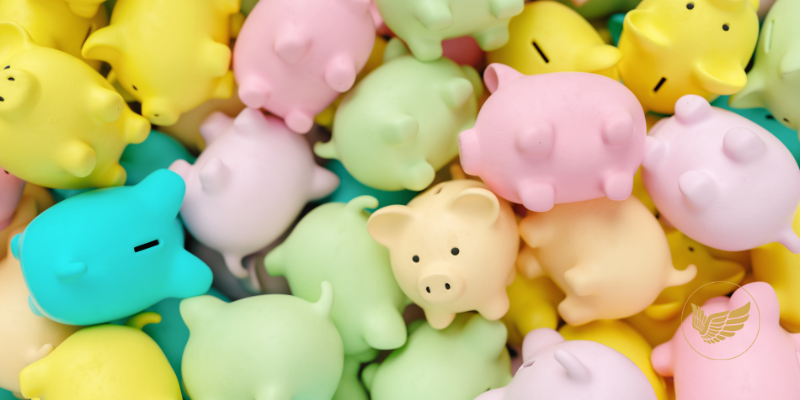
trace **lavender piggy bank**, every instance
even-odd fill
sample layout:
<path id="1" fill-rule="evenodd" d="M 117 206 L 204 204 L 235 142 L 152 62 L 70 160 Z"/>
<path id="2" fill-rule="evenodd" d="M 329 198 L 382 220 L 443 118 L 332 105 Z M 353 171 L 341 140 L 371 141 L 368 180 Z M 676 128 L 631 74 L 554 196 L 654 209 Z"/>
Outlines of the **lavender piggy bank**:
<path id="1" fill-rule="evenodd" d="M 620 83 L 600 75 L 577 72 L 564 72 L 527 76 L 503 64 L 491 64 L 484 74 L 485 83 L 492 94 L 481 109 L 474 128 L 462 132 L 459 137 L 461 163 L 467 174 L 480 176 L 493 192 L 512 202 L 520 203 L 530 210 L 540 212 L 548 211 L 556 204 L 577 202 L 604 197 L 619 201 L 627 199 L 632 193 L 633 179 L 644 155 L 646 131 L 645 117 L 637 98 Z"/>
<path id="2" fill-rule="evenodd" d="M 523 364 L 517 372 L 513 379 L 506 387 L 489 391 L 474 400 L 526 400 L 530 399 L 563 400 L 656 400 L 656 396 L 652 387 L 644 374 L 630 359 L 613 349 L 596 342 L 579 340 L 567 341 L 557 332 L 548 328 L 541 328 L 528 333 L 523 344 Z"/>
<path id="3" fill-rule="evenodd" d="M 170 169 L 180 174 L 186 182 L 186 195 L 181 210 L 181 216 L 187 228 L 194 237 L 207 246 L 222 253 L 228 267 L 235 276 L 244 279 L 248 274 L 241 261 L 243 257 L 257 251 L 271 243 L 289 228 L 308 201 L 324 197 L 335 189 L 339 181 L 333 173 L 316 165 L 309 147 L 304 138 L 291 132 L 281 120 L 263 115 L 259 110 L 249 108 L 242 111 L 235 120 L 221 113 L 215 113 L 208 117 L 200 130 L 208 145 L 193 166 L 183 160 L 174 161 Z"/>
<path id="4" fill-rule="evenodd" d="M 652 128 L 648 137 L 642 177 L 646 189 L 663 218 L 687 236 L 709 247 L 729 251 L 747 250 L 773 242 L 781 243 L 794 253 L 800 253 L 800 239 L 792 229 L 792 222 L 800 200 L 800 170 L 791 153 L 775 136 L 755 123 L 734 113 L 711 106 L 703 97 L 688 95 L 679 99 L 675 106 L 675 116 L 662 120 Z"/>
<path id="5" fill-rule="evenodd" d="M 272 0 L 259 2 L 249 15 L 238 38 L 234 51 L 234 68 L 235 76 L 240 85 L 239 96 L 248 107 L 265 109 L 285 119 L 287 126 L 295 132 L 306 133 L 312 128 L 314 116 L 330 105 L 339 94 L 351 89 L 357 75 L 365 65 L 372 50 L 375 38 L 374 22 L 369 11 L 370 0 Z"/>

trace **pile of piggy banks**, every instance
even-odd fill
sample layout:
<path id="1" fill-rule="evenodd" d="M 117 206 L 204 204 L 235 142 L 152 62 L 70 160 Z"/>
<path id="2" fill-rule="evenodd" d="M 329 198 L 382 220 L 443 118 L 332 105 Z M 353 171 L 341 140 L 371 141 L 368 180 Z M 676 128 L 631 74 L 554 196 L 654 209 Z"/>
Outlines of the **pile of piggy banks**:
<path id="1" fill-rule="evenodd" d="M 0 400 L 709 400 L 800 400 L 800 204 L 800 0 L 0 0 L 0 319 Z"/>

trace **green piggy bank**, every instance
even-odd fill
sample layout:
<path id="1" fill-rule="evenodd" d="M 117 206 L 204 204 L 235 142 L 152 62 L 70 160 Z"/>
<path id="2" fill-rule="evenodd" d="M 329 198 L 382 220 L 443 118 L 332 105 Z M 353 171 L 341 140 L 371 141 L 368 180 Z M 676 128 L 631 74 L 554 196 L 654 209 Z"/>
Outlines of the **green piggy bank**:
<path id="1" fill-rule="evenodd" d="M 405 346 L 391 353 L 382 364 L 371 364 L 362 372 L 363 380 L 370 392 L 372 400 L 471 400 L 488 390 L 504 386 L 511 380 L 509 355 L 506 349 L 507 328 L 499 321 L 489 321 L 474 313 L 459 314 L 453 323 L 442 331 L 434 329 L 424 321 L 416 321 L 411 325 L 409 338 Z"/>
<path id="2" fill-rule="evenodd" d="M 422 62 L 409 55 L 404 45 L 396 38 L 387 45 L 384 64 L 369 74 L 344 97 L 335 115 L 333 127 L 333 138 L 328 143 L 317 143 L 314 150 L 319 157 L 338 159 L 355 179 L 372 188 L 387 191 L 409 190 L 421 191 L 432 183 L 436 171 L 444 166 L 458 154 L 458 134 L 474 125 L 477 114 L 477 99 L 482 93 L 482 84 L 476 71 L 470 66 L 459 66 L 449 59 L 441 58 L 432 62 Z"/>
<path id="3" fill-rule="evenodd" d="M 315 304 L 290 295 L 263 295 L 250 297 L 230 303 L 208 295 L 184 299 L 180 305 L 181 316 L 191 332 L 184 352 L 182 362 L 183 384 L 191 400 L 254 400 L 329 399 L 333 396 L 340 380 L 344 363 L 342 341 L 329 315 L 333 302 L 333 290 L 329 282 L 323 282 L 319 299 Z"/>
<path id="4" fill-rule="evenodd" d="M 735 108 L 767 108 L 775 118 L 786 126 L 796 131 L 800 128 L 800 23 L 800 0 L 778 0 L 772 7 L 764 21 L 756 50 L 754 66 L 747 76 L 747 84 L 744 89 L 730 97 L 730 105 Z"/>

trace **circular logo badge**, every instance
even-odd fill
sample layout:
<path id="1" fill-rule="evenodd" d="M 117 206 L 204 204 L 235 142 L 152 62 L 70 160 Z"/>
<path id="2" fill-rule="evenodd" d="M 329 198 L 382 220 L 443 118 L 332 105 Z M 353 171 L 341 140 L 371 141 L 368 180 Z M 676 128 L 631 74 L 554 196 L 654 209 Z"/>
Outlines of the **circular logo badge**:
<path id="1" fill-rule="evenodd" d="M 730 282 L 711 282 L 700 287 L 690 295 L 683 307 L 681 319 L 681 328 L 683 336 L 691 348 L 700 355 L 706 358 L 714 360 L 729 360 L 740 356 L 750 349 L 757 339 L 760 332 L 760 311 L 754 297 L 742 287 Z M 735 297 L 713 299 L 703 304 L 702 300 L 709 297 L 706 293 L 732 292 L 737 290 Z M 731 290 L 726 290 L 725 286 L 729 286 Z"/>

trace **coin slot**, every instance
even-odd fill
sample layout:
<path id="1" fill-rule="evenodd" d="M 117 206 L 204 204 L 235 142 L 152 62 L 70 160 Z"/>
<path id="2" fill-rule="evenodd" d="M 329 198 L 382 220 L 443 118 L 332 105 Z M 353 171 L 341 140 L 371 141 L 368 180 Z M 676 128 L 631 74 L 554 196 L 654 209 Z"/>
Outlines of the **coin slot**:
<path id="1" fill-rule="evenodd" d="M 656 92 L 661 88 L 666 81 L 666 78 L 664 77 L 663 76 L 655 87 L 653 91 Z"/>
<path id="2" fill-rule="evenodd" d="M 533 40 L 532 44 L 536 50 L 545 62 L 545 63 L 549 63 L 549 59 L 548 58 L 540 48 L 536 42 L 534 41 Z"/>
<path id="3" fill-rule="evenodd" d="M 134 252 L 139 252 L 159 245 L 159 240 L 154 240 L 144 244 L 134 247 Z"/>

